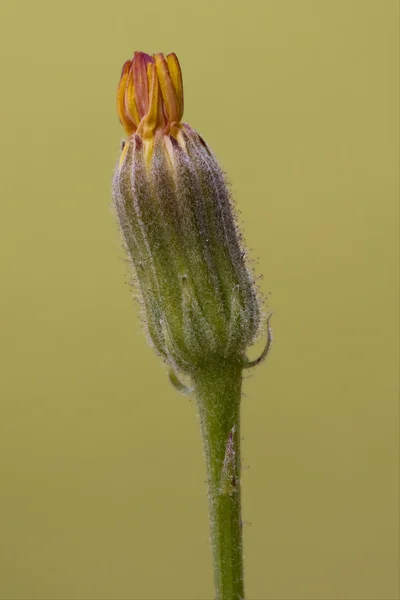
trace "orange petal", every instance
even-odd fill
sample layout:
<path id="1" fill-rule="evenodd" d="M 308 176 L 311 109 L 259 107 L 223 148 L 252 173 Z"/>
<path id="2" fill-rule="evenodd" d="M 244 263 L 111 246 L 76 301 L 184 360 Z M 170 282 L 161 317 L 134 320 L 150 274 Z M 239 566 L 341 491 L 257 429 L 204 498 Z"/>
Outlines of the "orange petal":
<path id="1" fill-rule="evenodd" d="M 131 65 L 131 61 L 126 61 L 123 67 L 119 84 L 117 94 L 117 109 L 119 118 L 121 123 L 129 135 L 133 133 L 135 129 L 134 125 L 130 121 L 126 113 L 125 104 L 125 91 Z"/>
<path id="2" fill-rule="evenodd" d="M 169 122 L 176 122 L 180 120 L 179 117 L 180 112 L 176 92 L 169 71 L 167 62 L 163 54 L 156 54 L 155 58 L 157 70 L 157 74 L 161 90 L 168 117 Z"/>
<path id="3" fill-rule="evenodd" d="M 174 87 L 179 108 L 179 118 L 176 120 L 181 121 L 183 116 L 184 106 L 184 102 L 183 85 L 182 74 L 179 62 L 176 54 L 172 53 L 166 56 L 169 71 L 173 86 Z"/>
<path id="4" fill-rule="evenodd" d="M 142 52 L 135 52 L 132 62 L 133 83 L 135 91 L 136 105 L 141 120 L 147 113 L 149 108 L 149 90 L 147 72 L 148 65 L 154 62 L 152 57 Z"/>
<path id="5" fill-rule="evenodd" d="M 126 112 L 132 122 L 137 127 L 140 121 L 140 119 L 136 104 L 135 95 L 135 91 L 133 79 L 133 72 L 131 66 L 128 76 L 126 84 L 125 95 L 125 106 Z"/>
<path id="6" fill-rule="evenodd" d="M 155 64 L 149 63 L 147 67 L 147 75 L 148 87 L 150 91 L 148 101 L 149 104 L 147 113 L 141 122 L 141 126 L 143 133 L 143 137 L 146 138 L 152 135 L 157 124 L 159 108 L 159 85 L 157 77 L 156 68 Z"/>

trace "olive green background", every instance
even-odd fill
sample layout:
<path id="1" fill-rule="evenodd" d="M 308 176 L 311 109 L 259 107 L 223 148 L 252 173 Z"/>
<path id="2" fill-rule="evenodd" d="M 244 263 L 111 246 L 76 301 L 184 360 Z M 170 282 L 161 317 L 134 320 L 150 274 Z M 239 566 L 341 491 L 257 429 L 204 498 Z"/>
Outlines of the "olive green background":
<path id="1" fill-rule="evenodd" d="M 169 385 L 164 367 L 145 342 L 110 201 L 111 179 L 123 134 L 115 113 L 115 94 L 121 67 L 134 50 L 177 52 L 184 72 L 186 121 L 196 128 L 216 152 L 231 180 L 246 240 L 273 315 L 275 342 L 268 361 L 245 379 L 243 409 L 243 462 L 252 466 L 243 475 L 245 560 L 248 599 L 398 599 L 398 77 L 398 1 L 392 0 L 250 0 L 239 2 L 173 0 L 169 2 L 24 0 L 2 4 L 0 16 L 1 118 L 0 157 L 1 330 L 0 433 L 0 599 L 210 600 L 213 596 L 203 459 L 195 405 Z M 262 346 L 249 350 L 253 358 Z"/>

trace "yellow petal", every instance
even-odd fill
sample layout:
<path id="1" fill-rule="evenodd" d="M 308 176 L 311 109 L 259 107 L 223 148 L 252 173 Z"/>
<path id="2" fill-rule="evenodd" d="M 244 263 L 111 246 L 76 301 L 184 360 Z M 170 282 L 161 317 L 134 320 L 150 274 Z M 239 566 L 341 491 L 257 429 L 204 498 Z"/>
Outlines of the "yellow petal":
<path id="1" fill-rule="evenodd" d="M 133 77 L 133 73 L 132 68 L 130 68 L 127 80 L 125 94 L 125 108 L 128 115 L 130 119 L 137 127 L 140 122 L 140 118 L 136 104 L 135 95 L 135 91 Z"/>
<path id="2" fill-rule="evenodd" d="M 147 114 L 143 118 L 140 127 L 141 131 L 139 133 L 143 132 L 143 137 L 146 138 L 152 136 L 156 127 L 158 118 L 159 98 L 159 85 L 156 70 L 156 65 L 150 62 L 147 66 L 147 83 L 149 91 L 148 108 Z"/>
<path id="3" fill-rule="evenodd" d="M 182 74 L 179 62 L 176 54 L 172 53 L 166 56 L 166 58 L 171 79 L 174 87 L 179 108 L 179 118 L 176 120 L 180 122 L 183 116 L 184 106 L 184 102 L 183 85 Z"/>
<path id="4" fill-rule="evenodd" d="M 180 114 L 178 101 L 174 86 L 170 75 L 167 62 L 163 54 L 156 54 L 155 57 L 157 70 L 157 74 L 163 99 L 167 113 L 169 122 L 177 122 L 180 120 L 179 115 Z"/>
<path id="5" fill-rule="evenodd" d="M 117 92 L 117 109 L 119 118 L 121 123 L 125 129 L 129 136 L 135 131 L 134 124 L 130 122 L 130 120 L 126 113 L 125 104 L 125 96 L 126 86 L 128 78 L 131 65 L 131 61 L 126 61 L 123 67 L 119 84 Z"/>

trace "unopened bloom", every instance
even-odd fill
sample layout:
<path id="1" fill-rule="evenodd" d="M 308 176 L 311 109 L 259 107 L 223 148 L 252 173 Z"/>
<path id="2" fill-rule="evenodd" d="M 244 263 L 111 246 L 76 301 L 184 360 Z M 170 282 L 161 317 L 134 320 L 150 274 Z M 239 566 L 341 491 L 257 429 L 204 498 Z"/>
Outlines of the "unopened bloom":
<path id="1" fill-rule="evenodd" d="M 184 104 L 181 70 L 176 55 L 148 54 L 136 52 L 132 60 L 126 62 L 123 68 L 117 94 L 118 114 L 127 136 L 115 174 L 113 191 L 116 209 L 128 253 L 131 257 L 143 301 L 149 335 L 156 349 L 170 365 L 189 373 L 212 361 L 243 360 L 244 353 L 255 337 L 260 324 L 260 309 L 252 276 L 245 263 L 240 234 L 233 216 L 230 193 L 223 173 L 206 143 L 192 128 L 181 122 Z"/>
<path id="2" fill-rule="evenodd" d="M 166 57 L 162 54 L 149 55 L 141 52 L 135 52 L 133 59 L 126 61 L 123 67 L 117 94 L 117 107 L 120 120 L 129 136 L 137 132 L 144 142 L 146 158 L 150 160 L 154 145 L 155 136 L 159 134 L 176 136 L 181 125 L 181 121 L 183 114 L 183 88 L 181 70 L 176 54 L 170 54 Z"/>

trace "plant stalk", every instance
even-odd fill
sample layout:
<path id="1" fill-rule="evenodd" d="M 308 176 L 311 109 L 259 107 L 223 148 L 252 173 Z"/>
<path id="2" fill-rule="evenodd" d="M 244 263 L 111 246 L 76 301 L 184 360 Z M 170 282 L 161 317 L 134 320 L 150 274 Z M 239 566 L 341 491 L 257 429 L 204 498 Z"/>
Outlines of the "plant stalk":
<path id="1" fill-rule="evenodd" d="M 228 361 L 217 366 L 213 365 L 196 372 L 193 381 L 197 398 L 207 469 L 209 508 L 216 594 L 216 600 L 244 600 L 241 503 L 240 478 L 241 465 L 240 450 L 240 411 L 242 372 L 242 362 Z"/>

